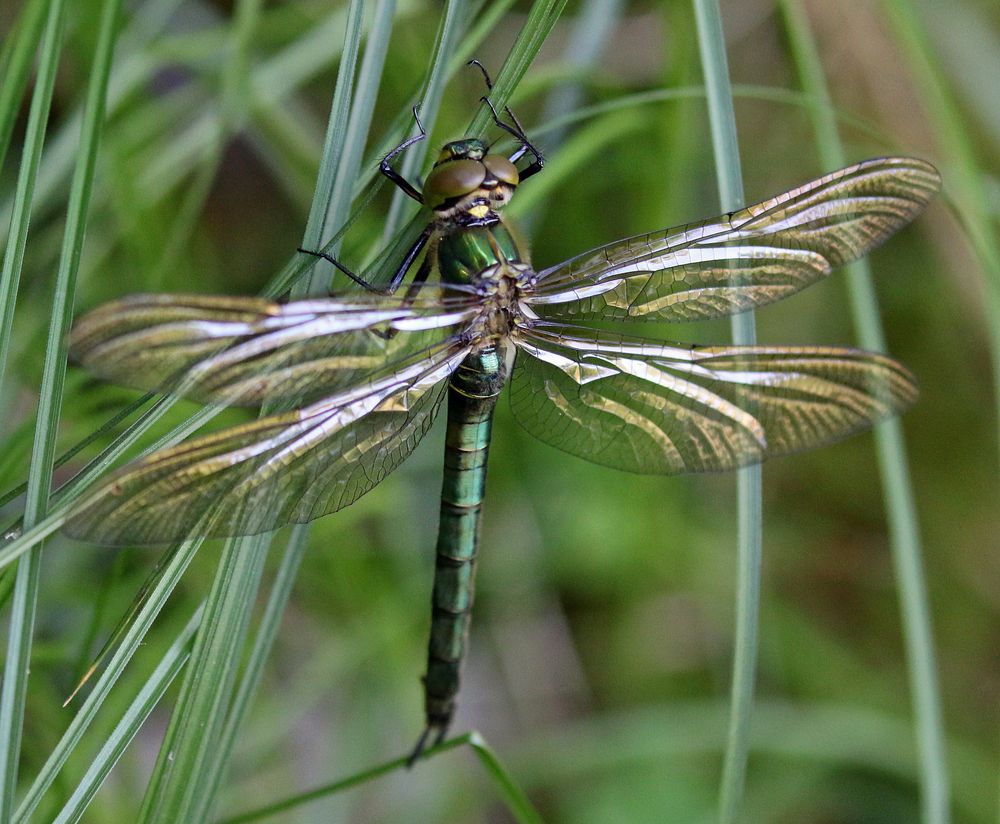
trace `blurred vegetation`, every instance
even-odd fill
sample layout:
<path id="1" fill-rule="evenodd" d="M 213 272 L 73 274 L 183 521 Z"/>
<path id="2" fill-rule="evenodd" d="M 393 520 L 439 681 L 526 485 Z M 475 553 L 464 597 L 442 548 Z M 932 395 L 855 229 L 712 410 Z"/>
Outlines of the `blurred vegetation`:
<path id="1" fill-rule="evenodd" d="M 531 439 L 501 403 L 491 455 L 476 609 L 455 730 L 479 729 L 548 822 L 698 822 L 714 817 L 726 727 L 734 584 L 734 479 L 727 475 L 667 478 L 629 476 L 570 457 Z M 904 421 L 926 561 L 957 822 L 995 821 L 1000 647 L 996 390 L 992 378 L 995 294 L 978 226 L 996 235 L 1000 195 L 1000 7 L 985 0 L 906 6 L 930 44 L 931 69 L 950 106 L 942 108 L 898 22 L 899 3 L 803 3 L 823 61 L 849 159 L 907 152 L 938 164 L 946 190 L 924 217 L 871 257 L 891 352 L 919 375 L 923 396 Z M 233 20 L 250 5 L 213 0 L 148 0 L 127 12 L 118 44 L 76 299 L 79 312 L 133 291 L 257 294 L 291 258 L 307 220 L 344 34 L 345 11 L 320 0 L 262 4 L 253 21 L 238 112 L 218 128 Z M 752 822 L 914 822 L 919 809 L 909 683 L 872 437 L 865 435 L 820 451 L 765 465 L 765 538 L 758 698 L 744 817 Z M 236 748 L 217 812 L 228 816 L 359 771 L 405 752 L 422 725 L 421 696 L 440 479 L 441 427 L 437 426 L 405 464 L 356 505 L 316 523 L 262 683 Z M 718 213 L 692 13 L 688 2 L 571 3 L 510 103 L 550 161 L 510 209 L 540 268 L 614 239 Z M 80 106 L 97 34 L 97 0 L 70 4 L 0 404 L 0 491 L 25 479 Z M 60 706 L 149 573 L 162 550 L 90 548 L 56 534 L 45 546 L 20 772 L 26 788 L 73 716 Z M 770 1 L 724 4 L 747 199 L 757 201 L 820 174 L 807 102 L 798 92 L 782 17 Z M 487 776 L 461 747 L 421 765 L 274 817 L 281 821 L 489 822 L 510 820 Z M 208 591 L 220 552 L 206 543 L 33 820 L 51 820 L 140 685 Z M 403 127 L 427 66 L 442 4 L 400 0 L 368 142 L 369 155 Z M 849 343 L 854 339 L 842 281 L 836 277 L 757 315 L 760 340 L 777 343 Z M 178 689 L 175 683 L 101 789 L 85 821 L 133 821 Z M 58 441 L 60 453 L 96 430 L 137 395 L 70 370 Z M 460 68 L 448 84 L 430 143 L 461 137 L 483 91 L 478 73 Z M 341 259 L 360 264 L 380 237 L 390 189 L 382 186 L 345 237 Z M 531 4 L 514 2 L 473 53 L 495 71 L 502 64 Z M 0 178 L 0 225 L 6 234 L 28 108 L 27 95 Z M 649 329 L 651 335 L 708 343 L 727 339 L 725 323 Z M 582 20 L 599 44 L 589 65 L 578 63 Z M 0 7 L 0 33 L 6 39 L 23 7 L 17 2 Z M 171 410 L 156 431 L 181 423 L 196 407 L 185 402 Z M 94 448 L 57 471 L 57 483 L 69 477 Z M 970 201 L 966 184 L 970 167 L 984 198 Z M 597 6 L 609 14 L 603 29 L 584 13 Z M 244 418 L 230 411 L 212 427 Z"/>

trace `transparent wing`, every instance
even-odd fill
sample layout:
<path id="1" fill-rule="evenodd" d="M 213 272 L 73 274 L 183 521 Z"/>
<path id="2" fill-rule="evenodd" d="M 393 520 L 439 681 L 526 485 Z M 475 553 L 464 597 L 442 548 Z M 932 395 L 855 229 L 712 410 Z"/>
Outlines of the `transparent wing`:
<path id="1" fill-rule="evenodd" d="M 326 298 L 280 304 L 257 298 L 184 295 L 135 295 L 100 307 L 77 322 L 71 336 L 71 354 L 93 373 L 114 382 L 142 389 L 170 390 L 203 402 L 255 406 L 274 398 L 287 408 L 355 384 L 446 337 L 449 330 L 475 316 L 475 300 L 466 294 L 445 298 L 422 298 L 404 303 L 404 298 L 363 294 L 346 299 Z"/>
<path id="2" fill-rule="evenodd" d="M 894 157 L 868 160 L 833 173 L 761 203 L 712 220 L 619 241 L 590 251 L 540 273 L 535 290 L 525 299 L 542 316 L 552 319 L 638 319 L 688 321 L 732 314 L 781 299 L 828 275 L 833 268 L 867 254 L 919 214 L 940 185 L 940 176 L 931 165 L 918 159 Z"/>
<path id="3" fill-rule="evenodd" d="M 65 528 L 70 535 L 108 545 L 156 543 L 180 540 L 195 535 L 214 537 L 258 534 L 291 523 L 303 523 L 347 506 L 377 484 L 407 456 L 428 429 L 443 397 L 447 378 L 469 351 L 463 344 L 445 343 L 390 375 L 334 395 L 303 408 L 274 415 L 157 452 L 126 466 L 78 503 Z"/>
<path id="4" fill-rule="evenodd" d="M 726 470 L 837 441 L 911 405 L 918 394 L 912 375 L 896 361 L 874 353 L 834 347 L 686 347 L 543 323 L 520 331 L 515 340 L 519 349 L 511 387 L 512 408 L 519 423 L 541 440 L 587 460 L 632 472 L 660 474 Z"/>

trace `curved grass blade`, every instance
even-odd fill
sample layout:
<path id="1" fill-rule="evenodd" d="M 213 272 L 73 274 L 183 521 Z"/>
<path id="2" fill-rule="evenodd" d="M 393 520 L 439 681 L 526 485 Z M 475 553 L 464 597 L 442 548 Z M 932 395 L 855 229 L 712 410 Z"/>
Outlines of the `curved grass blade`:
<path id="1" fill-rule="evenodd" d="M 540 824 L 543 820 L 528 798 L 492 749 L 478 732 L 472 731 L 442 742 L 428 749 L 424 755 L 428 758 L 462 746 L 471 746 L 480 762 L 494 782 L 507 809 L 519 824 Z M 407 766 L 408 756 L 392 760 L 349 777 L 244 813 L 218 820 L 215 824 L 245 824 L 263 820 L 319 799 L 327 797 L 366 783 Z"/>
<path id="2" fill-rule="evenodd" d="M 890 420 L 877 427 L 874 434 L 880 473 L 885 494 L 889 535 L 899 588 L 919 749 L 922 816 L 926 824 L 945 824 L 949 819 L 949 783 L 946 745 L 932 634 L 929 604 L 922 563 L 922 546 L 914 496 L 908 475 L 907 453 L 900 422 Z M 791 51 L 804 89 L 822 102 L 829 100 L 829 93 L 817 48 L 804 11 L 795 3 L 783 2 L 781 8 L 790 37 Z M 859 341 L 868 348 L 884 350 L 886 345 L 868 263 L 860 259 L 848 269 L 848 291 Z M 813 108 L 813 123 L 821 164 L 833 166 L 844 160 L 836 124 L 827 105 Z"/>

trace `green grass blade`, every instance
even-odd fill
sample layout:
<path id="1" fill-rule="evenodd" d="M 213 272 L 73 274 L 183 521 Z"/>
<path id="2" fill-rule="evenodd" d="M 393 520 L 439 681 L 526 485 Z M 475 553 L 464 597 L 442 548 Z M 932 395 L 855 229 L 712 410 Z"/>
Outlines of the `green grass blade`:
<path id="1" fill-rule="evenodd" d="M 566 0 L 536 0 L 502 67 L 493 77 L 494 82 L 490 97 L 499 112 L 507 103 L 559 18 L 566 4 Z M 492 122 L 492 115 L 487 106 L 481 105 L 469 125 L 467 133 L 474 136 L 483 134 Z"/>
<path id="2" fill-rule="evenodd" d="M 922 820 L 928 824 L 945 824 L 949 819 L 949 789 L 945 739 L 928 599 L 922 558 L 923 552 L 913 491 L 910 481 L 907 453 L 900 422 L 894 419 L 875 427 L 876 448 L 885 501 L 890 540 L 899 590 L 900 607 L 906 644 L 920 764 Z M 818 51 L 803 9 L 796 3 L 785 0 L 782 5 L 793 56 L 804 90 L 826 104 L 829 100 L 829 93 Z M 866 349 L 883 352 L 887 349 L 869 264 L 863 259 L 847 268 L 847 279 L 850 302 L 860 345 Z M 845 165 L 844 151 L 828 104 L 811 109 L 821 165 L 827 170 Z"/>
<path id="3" fill-rule="evenodd" d="M 62 405 L 66 363 L 67 337 L 72 320 L 76 282 L 83 246 L 100 134 L 104 120 L 105 106 L 121 0 L 106 0 L 101 11 L 98 40 L 86 98 L 77 165 L 71 188 L 63 243 L 54 291 L 35 432 L 35 437 L 28 475 L 24 524 L 29 529 L 45 517 L 50 493 L 60 409 Z M 31 582 L 26 593 L 15 592 L 15 621 L 23 628 L 22 636 L 10 649 L 20 651 L 21 663 L 8 657 L 5 684 L 6 696 L 26 692 L 35 600 L 38 577 L 39 548 L 20 563 L 18 581 Z M 23 698 L 13 700 L 13 706 L 23 705 Z M 20 719 L 12 717 L 12 723 L 20 725 Z M 29 567 L 22 577 L 22 567 Z"/>
<path id="4" fill-rule="evenodd" d="M 450 64 L 450 57 L 454 52 L 456 42 L 465 23 L 464 16 L 465 4 L 454 0 L 447 0 L 440 21 L 425 82 L 419 98 L 420 117 L 428 134 L 432 133 L 437 117 Z M 397 190 L 394 194 L 384 225 L 383 238 L 389 238 L 397 234 L 407 212 L 411 211 L 411 201 L 401 190 Z M 410 146 L 396 169 L 404 178 L 412 179 L 421 168 L 428 151 L 428 139 Z M 393 260 L 398 261 L 405 256 L 405 248 L 396 253 L 397 244 L 393 244 Z M 406 227 L 405 235 L 410 235 L 410 227 Z"/>
<path id="5" fill-rule="evenodd" d="M 731 697 L 730 725 L 720 787 L 719 820 L 725 824 L 737 821 L 743 797 L 754 692 L 758 639 L 762 529 L 762 475 L 760 466 L 739 469 L 737 477 L 738 523 L 738 566 L 735 639 Z M 694 4 L 706 90 L 721 207 L 725 211 L 737 210 L 745 204 L 735 120 L 720 10 L 716 0 L 695 0 Z M 756 341 L 753 312 L 733 316 L 732 333 L 736 344 L 751 345 Z"/>
<path id="6" fill-rule="evenodd" d="M 179 635 L 171 645 L 135 698 L 107 737 L 82 778 L 54 819 L 52 824 L 72 824 L 80 820 L 106 778 L 162 698 L 165 692 L 183 668 L 189 657 L 192 639 L 201 621 L 203 609 L 199 608 Z"/>
<path id="7" fill-rule="evenodd" d="M 40 53 L 40 63 L 29 113 L 21 165 L 18 177 L 10 229 L 0 277 L 0 381 L 1 386 L 8 356 L 11 329 L 27 235 L 31 202 L 38 171 L 59 58 L 65 6 L 64 0 L 54 0 L 50 6 Z M 19 562 L 15 580 L 2 687 L 0 691 L 0 821 L 9 820 L 14 803 L 28 679 L 41 558 L 39 547 Z"/>
<path id="8" fill-rule="evenodd" d="M 316 800 L 340 793 L 406 767 L 408 756 L 402 756 L 350 776 L 283 799 L 268 805 L 233 816 L 217 820 L 215 824 L 244 824 L 248 822 L 259 821 L 306 804 Z M 473 734 L 469 733 L 449 740 L 430 749 L 427 754 L 438 753 L 459 747 L 469 743 Z"/>
<path id="9" fill-rule="evenodd" d="M 138 821 L 168 824 L 183 821 L 201 821 L 206 819 L 214 802 L 206 771 L 223 725 L 253 605 L 270 542 L 270 535 L 227 540 L 199 630 L 183 685 L 160 751 Z"/>
<path id="10" fill-rule="evenodd" d="M 92 689 L 36 777 L 18 808 L 15 822 L 27 824 L 45 792 L 51 787 L 61 769 L 99 713 L 113 687 L 134 655 L 201 545 L 201 539 L 182 544 L 171 553 L 160 578 L 111 657 L 106 668 L 96 680 Z"/>
<path id="11" fill-rule="evenodd" d="M 993 173 L 977 157 L 973 135 L 967 127 L 968 121 L 955 102 L 942 77 L 936 50 L 930 43 L 922 21 L 924 12 L 906 0 L 882 0 L 886 16 L 917 85 L 923 92 L 922 101 L 946 163 L 947 188 L 984 273 L 987 299 L 984 306 L 990 334 L 993 386 L 1000 387 L 1000 229 L 997 225 L 995 195 L 990 192 L 988 183 Z M 993 393 L 1000 411 L 1000 394 Z"/>
<path id="12" fill-rule="evenodd" d="M 312 204 L 302 239 L 303 248 L 314 250 L 321 247 L 348 128 L 350 107 L 361 37 L 361 30 L 364 14 L 364 0 L 352 0 L 348 7 L 348 15 L 340 64 L 332 100 Z M 326 291 L 324 269 L 315 261 L 311 283 L 299 295 L 318 295 Z"/>
<path id="13" fill-rule="evenodd" d="M 99 142 L 104 119 L 107 89 L 115 44 L 117 23 L 122 4 L 121 0 L 106 0 L 101 11 L 98 41 L 86 99 L 77 167 L 70 192 L 66 226 L 54 292 L 35 433 L 35 445 L 29 470 L 24 521 L 29 528 L 45 515 L 50 492 L 60 408 L 63 396 L 68 345 L 67 339 L 73 316 L 73 305 L 87 222 L 87 213 L 92 191 Z"/>
<path id="14" fill-rule="evenodd" d="M 187 676 L 144 801 L 142 815 L 143 821 L 203 820 L 213 806 L 238 726 L 223 725 L 227 718 L 242 720 L 245 704 L 234 717 L 232 687 L 242 654 L 242 647 L 270 538 L 266 536 L 228 542 L 216 579 Z M 350 7 L 345 43 L 320 166 L 320 173 L 304 243 L 307 247 L 316 246 L 325 223 L 337 169 L 344 154 L 348 120 L 347 107 L 350 100 L 360 40 L 363 3 L 357 2 Z M 352 152 L 360 155 L 360 148 L 352 146 Z M 355 134 L 354 140 L 363 141 L 363 135 Z M 310 234 L 315 234 L 317 242 L 310 241 Z"/>
<path id="15" fill-rule="evenodd" d="M 359 178 L 360 166 L 365 146 L 365 139 L 369 132 L 386 59 L 396 5 L 395 0 L 378 0 L 358 77 L 357 86 L 341 154 L 327 205 L 325 226 L 333 225 L 338 227 L 338 233 L 345 227 L 354 190 Z M 339 242 L 325 248 L 327 252 L 335 257 L 339 254 Z M 315 238 L 316 246 L 308 246 L 313 240 L 305 239 L 306 248 L 317 248 L 323 236 Z"/>
<path id="16" fill-rule="evenodd" d="M 478 732 L 473 731 L 450 739 L 429 749 L 425 755 L 425 759 L 465 745 L 471 746 L 497 788 L 507 810 L 519 824 L 540 824 L 543 820 L 524 792 L 514 780 L 508 770 Z M 266 806 L 218 820 L 215 824 L 243 824 L 260 821 L 314 801 L 349 790 L 406 767 L 408 755 L 381 764 L 348 777 L 281 800 Z"/>
<path id="17" fill-rule="evenodd" d="M 0 87 L 0 168 L 2 168 L 32 65 L 32 59 L 38 44 L 45 18 L 47 0 L 30 0 L 21 10 L 16 31 L 6 39 L 0 48 L 0 76 L 4 77 Z"/>
<path id="18" fill-rule="evenodd" d="M 206 782 L 213 797 L 217 794 L 239 733 L 261 681 L 267 659 L 273 646 L 284 611 L 290 597 L 300 564 L 307 547 L 308 525 L 297 525 L 289 538 L 264 611 L 256 631 L 256 635 L 238 687 L 235 693 L 215 755 L 208 768 Z"/>
<path id="19" fill-rule="evenodd" d="M 478 733 L 472 732 L 469 739 L 470 744 L 489 775 L 493 779 L 508 810 L 519 824 L 542 824 L 543 820 L 524 792 L 514 780 L 495 753 Z"/>
<path id="20" fill-rule="evenodd" d="M 0 273 L 0 385 L 2 385 L 9 349 L 9 344 L 18 284 L 24 255 L 32 200 L 40 162 L 58 63 L 62 32 L 64 0 L 51 0 L 40 55 L 40 63 L 29 113 L 21 164 L 16 185 L 7 244 Z"/>

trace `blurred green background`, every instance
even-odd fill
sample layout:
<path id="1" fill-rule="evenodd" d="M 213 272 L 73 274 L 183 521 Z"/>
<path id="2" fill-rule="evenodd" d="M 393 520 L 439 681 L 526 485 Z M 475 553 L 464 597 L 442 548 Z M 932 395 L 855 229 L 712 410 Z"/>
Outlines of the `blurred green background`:
<path id="1" fill-rule="evenodd" d="M 547 447 L 520 430 L 501 401 L 491 455 L 473 628 L 455 732 L 479 729 L 548 822 L 714 821 L 727 718 L 733 632 L 736 516 L 734 476 L 638 477 L 595 466 Z M 821 56 L 849 161 L 890 153 L 915 154 L 939 165 L 946 187 L 924 216 L 871 256 L 890 352 L 917 373 L 923 396 L 903 421 L 925 559 L 957 823 L 996 821 L 1000 578 L 996 402 L 989 329 L 996 324 L 996 285 L 983 261 L 1000 212 L 1000 7 L 991 1 L 801 3 Z M 228 37 L 245 3 L 151 0 L 128 6 L 116 56 L 76 301 L 78 312 L 135 291 L 257 294 L 301 243 L 344 37 L 344 9 L 321 0 L 262 3 L 252 30 L 237 115 L 217 130 Z M 870 433 L 820 451 L 774 461 L 764 467 L 764 559 L 757 705 L 744 811 L 747 822 L 914 822 L 920 814 L 909 678 L 873 439 Z M 418 732 L 443 443 L 439 424 L 404 465 L 356 505 L 317 522 L 257 698 L 239 740 L 217 812 L 227 816 L 362 770 L 405 752 Z M 511 211 L 539 268 L 618 238 L 719 213 L 692 9 L 688 2 L 571 3 L 510 103 L 550 163 L 520 191 Z M 96 36 L 97 1 L 71 3 L 0 404 L 0 492 L 25 481 L 79 110 Z M 29 783 L 73 716 L 61 703 L 149 573 L 162 550 L 92 548 L 57 535 L 46 543 L 21 764 L 22 787 Z M 757 0 L 722 4 L 748 202 L 758 201 L 821 174 L 807 100 L 800 94 L 782 6 Z M 275 821 L 495 822 L 511 820 L 478 761 L 461 747 L 418 766 L 276 816 Z M 96 722 L 33 820 L 50 821 L 139 684 L 207 592 L 219 555 L 218 544 L 205 544 Z M 426 70 L 442 4 L 399 0 L 368 146 L 377 147 L 406 115 Z M 835 277 L 757 315 L 760 340 L 790 344 L 854 342 L 843 279 Z M 178 688 L 174 685 L 112 773 L 84 820 L 133 821 Z M 71 367 L 59 436 L 60 452 L 93 432 L 138 394 L 98 382 Z M 483 92 L 479 75 L 461 68 L 449 83 L 430 143 L 460 138 Z M 378 241 L 390 193 L 384 186 L 353 225 L 340 256 L 359 264 Z M 512 3 L 473 54 L 499 71 L 531 4 Z M 5 233 L 28 106 L 27 95 L 0 180 Z M 704 344 L 728 339 L 727 323 L 649 329 L 648 334 Z M 0 6 L 0 34 L 6 37 L 23 7 L 18 1 Z M 182 422 L 196 407 L 184 402 L 157 431 Z M 595 45 L 591 54 L 577 38 L 586 20 Z M 97 447 L 57 471 L 66 480 Z M 914 28 L 927 38 L 922 48 L 907 38 Z M 247 418 L 231 411 L 211 426 Z M 559 125 L 557 111 L 582 115 Z"/>

